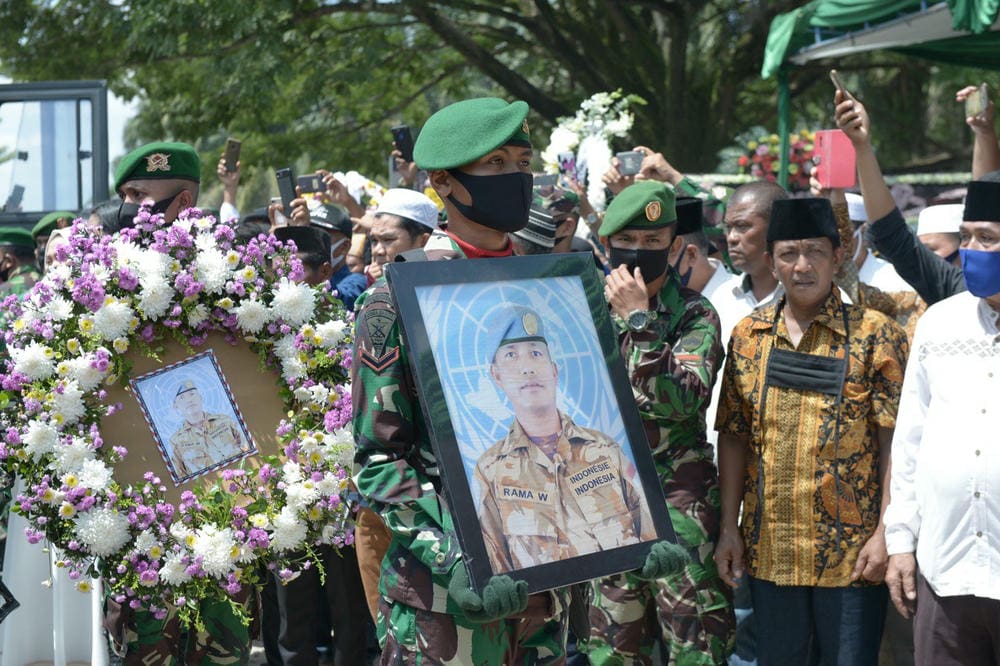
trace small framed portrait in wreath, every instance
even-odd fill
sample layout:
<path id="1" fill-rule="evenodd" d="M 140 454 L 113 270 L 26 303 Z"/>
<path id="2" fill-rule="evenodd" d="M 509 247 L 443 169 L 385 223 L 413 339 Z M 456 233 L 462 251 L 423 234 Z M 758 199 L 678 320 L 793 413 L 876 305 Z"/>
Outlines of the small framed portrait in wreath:
<path id="1" fill-rule="evenodd" d="M 259 452 L 212 350 L 208 349 L 183 360 L 131 379 L 130 384 L 173 482 L 178 485 Z"/>
<path id="2" fill-rule="evenodd" d="M 445 498 L 451 510 L 473 586 L 480 589 L 492 575 L 505 574 L 527 582 L 532 593 L 641 567 L 652 543 L 675 537 L 603 295 L 601 279 L 588 253 L 467 261 L 413 262 L 391 264 L 387 273 L 441 473 Z"/>

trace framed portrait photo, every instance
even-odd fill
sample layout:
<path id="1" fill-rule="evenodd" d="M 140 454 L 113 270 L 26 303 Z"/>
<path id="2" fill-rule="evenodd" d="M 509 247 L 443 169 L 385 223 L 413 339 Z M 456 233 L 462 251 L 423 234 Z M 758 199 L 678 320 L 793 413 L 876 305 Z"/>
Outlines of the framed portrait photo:
<path id="1" fill-rule="evenodd" d="M 602 281 L 589 253 L 469 261 L 406 262 L 389 265 L 387 273 L 442 478 L 444 496 L 451 509 L 473 587 L 480 590 L 492 575 L 504 574 L 527 582 L 532 593 L 641 567 L 652 544 L 663 539 L 676 540 L 604 297 Z"/>
<path id="2" fill-rule="evenodd" d="M 175 485 L 194 479 L 259 452 L 213 352 L 209 349 L 172 364 L 132 379 L 130 383 L 165 464 Z"/>

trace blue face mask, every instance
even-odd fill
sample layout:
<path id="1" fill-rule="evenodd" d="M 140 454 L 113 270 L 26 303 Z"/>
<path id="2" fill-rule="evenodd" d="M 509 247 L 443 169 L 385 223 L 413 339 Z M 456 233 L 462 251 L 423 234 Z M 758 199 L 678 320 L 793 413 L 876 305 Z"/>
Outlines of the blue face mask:
<path id="1" fill-rule="evenodd" d="M 1000 292 L 1000 252 L 992 252 L 966 249 L 962 248 L 960 252 L 962 268 L 968 290 L 975 296 L 983 298 L 992 296 Z"/>

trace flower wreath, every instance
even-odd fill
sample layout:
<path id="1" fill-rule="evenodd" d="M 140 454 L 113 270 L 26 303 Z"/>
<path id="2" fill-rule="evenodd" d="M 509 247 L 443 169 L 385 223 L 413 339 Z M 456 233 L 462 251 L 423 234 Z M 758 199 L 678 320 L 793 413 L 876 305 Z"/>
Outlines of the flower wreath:
<path id="1" fill-rule="evenodd" d="M 550 136 L 549 146 L 540 154 L 547 173 L 558 173 L 558 154 L 576 151 L 576 161 L 578 165 L 587 165 L 587 197 L 592 206 L 601 211 L 605 205 L 605 187 L 601 177 L 611 168 L 612 151 L 610 144 L 611 138 L 624 138 L 634 125 L 634 115 L 630 110 L 630 104 L 644 105 L 646 101 L 636 95 L 623 95 L 620 89 L 613 92 L 600 92 L 583 101 L 574 116 L 560 118 L 559 123 Z"/>
<path id="2" fill-rule="evenodd" d="M 132 227 L 112 236 L 98 236 L 78 220 L 52 268 L 22 302 L 11 296 L 5 301 L 7 358 L 0 374 L 0 472 L 21 477 L 25 488 L 11 507 L 27 520 L 26 536 L 33 544 L 45 538 L 59 549 L 57 562 L 82 591 L 90 591 L 88 575 L 101 576 L 108 594 L 117 601 L 165 617 L 168 605 L 176 606 L 181 622 L 200 627 L 199 600 L 226 600 L 246 622 L 245 610 L 232 599 L 246 586 L 260 584 L 261 562 L 287 580 L 316 561 L 313 546 L 351 544 L 353 537 L 347 493 L 353 450 L 349 382 L 350 347 L 348 315 L 330 293 L 296 282 L 304 272 L 293 245 L 263 234 L 241 246 L 235 245 L 235 227 L 191 208 L 170 224 L 144 207 Z M 178 505 L 165 501 L 162 481 L 149 471 L 140 487 L 122 487 L 113 476 L 113 467 L 127 455 L 126 442 L 104 441 L 100 421 L 122 407 L 108 402 L 105 386 L 128 381 L 130 368 L 123 355 L 131 346 L 154 359 L 171 336 L 192 352 L 215 330 L 230 342 L 247 341 L 263 364 L 278 371 L 287 417 L 276 425 L 276 437 L 285 457 L 261 456 L 256 469 L 241 465 L 225 470 L 215 483 L 203 482 L 182 493 Z"/>

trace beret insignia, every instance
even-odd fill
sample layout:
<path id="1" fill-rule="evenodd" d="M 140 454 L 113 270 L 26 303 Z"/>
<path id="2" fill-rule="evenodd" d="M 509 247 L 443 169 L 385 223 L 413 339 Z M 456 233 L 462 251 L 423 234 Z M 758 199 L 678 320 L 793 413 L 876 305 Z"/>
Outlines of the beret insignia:
<path id="1" fill-rule="evenodd" d="M 661 205 L 659 201 L 650 201 L 645 207 L 645 217 L 651 222 L 655 222 L 660 218 L 662 210 Z"/>
<path id="2" fill-rule="evenodd" d="M 146 170 L 149 172 L 162 171 L 169 172 L 171 169 L 169 162 L 169 155 L 165 153 L 154 153 L 146 156 L 147 164 Z"/>

